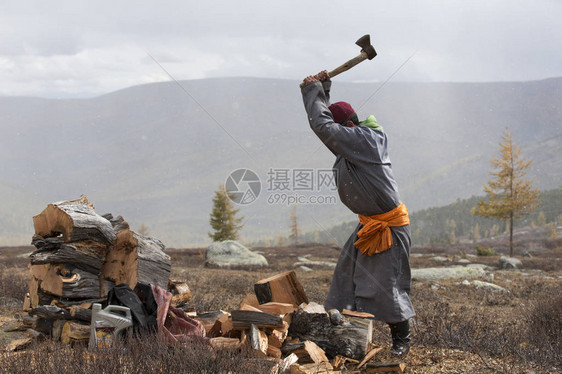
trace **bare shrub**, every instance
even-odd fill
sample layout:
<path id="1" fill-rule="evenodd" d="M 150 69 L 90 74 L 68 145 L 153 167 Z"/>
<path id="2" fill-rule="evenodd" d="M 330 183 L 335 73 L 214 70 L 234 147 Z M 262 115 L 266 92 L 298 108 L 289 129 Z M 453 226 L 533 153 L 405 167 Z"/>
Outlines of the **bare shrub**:
<path id="1" fill-rule="evenodd" d="M 535 362 L 550 365 L 562 366 L 562 294 L 555 293 L 548 296 L 542 297 L 534 302 L 525 314 L 526 327 L 525 334 L 526 341 L 521 343 L 525 357 Z"/>
<path id="2" fill-rule="evenodd" d="M 40 345 L 30 350 L 16 355 L 5 353 L 0 353 L 1 366 L 0 372 L 16 374 L 34 372 L 50 374 L 67 373 L 79 374 L 84 373 L 209 373 L 267 373 L 273 364 L 266 360 L 255 360 L 242 355 L 239 351 L 230 349 L 218 349 L 211 346 L 204 340 L 195 339 L 185 344 L 178 344 L 170 346 L 160 339 L 150 336 L 145 337 L 131 338 L 108 349 L 101 350 L 94 353 L 89 352 L 83 347 L 75 347 L 63 346 L 51 342 Z"/>
<path id="3" fill-rule="evenodd" d="M 3 265 L 0 265 L 0 307 L 6 309 L 14 310 L 20 307 L 25 295 L 28 291 L 28 276 L 27 271 L 22 268 L 8 268 Z"/>

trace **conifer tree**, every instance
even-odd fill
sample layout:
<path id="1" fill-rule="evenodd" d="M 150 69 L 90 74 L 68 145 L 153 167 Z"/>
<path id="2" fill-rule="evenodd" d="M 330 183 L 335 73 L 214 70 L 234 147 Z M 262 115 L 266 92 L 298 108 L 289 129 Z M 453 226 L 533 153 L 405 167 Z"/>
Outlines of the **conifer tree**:
<path id="1" fill-rule="evenodd" d="M 489 173 L 493 178 L 483 185 L 485 191 L 487 195 L 485 199 L 480 201 L 472 210 L 473 214 L 485 217 L 505 220 L 509 229 L 510 241 L 510 256 L 513 256 L 513 221 L 532 211 L 538 206 L 539 202 L 538 198 L 539 190 L 532 187 L 532 182 L 524 178 L 528 168 L 533 161 L 526 161 L 520 157 L 520 149 L 514 143 L 507 126 L 500 142 L 500 158 L 494 157 L 491 162 L 492 168 L 495 170 Z"/>
<path id="2" fill-rule="evenodd" d="M 238 239 L 238 234 L 244 225 L 242 223 L 243 217 L 236 217 L 240 209 L 235 209 L 230 196 L 224 185 L 220 185 L 213 199 L 213 209 L 210 215 L 210 224 L 214 232 L 209 232 L 208 235 L 214 242 L 228 240 L 234 240 Z"/>

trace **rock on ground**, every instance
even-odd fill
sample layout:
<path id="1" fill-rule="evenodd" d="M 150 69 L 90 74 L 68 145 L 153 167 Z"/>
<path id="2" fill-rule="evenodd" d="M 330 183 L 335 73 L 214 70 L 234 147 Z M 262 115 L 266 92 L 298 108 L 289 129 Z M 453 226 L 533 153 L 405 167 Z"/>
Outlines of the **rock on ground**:
<path id="1" fill-rule="evenodd" d="M 521 260 L 517 259 L 517 258 L 501 256 L 498 263 L 498 267 L 501 269 L 519 269 L 521 268 L 523 264 L 522 264 Z"/>
<path id="2" fill-rule="evenodd" d="M 412 269 L 411 273 L 414 280 L 428 280 L 451 279 L 464 279 L 481 278 L 485 276 L 486 274 L 485 270 L 480 267 L 472 267 L 455 266 L 451 267 L 431 268 Z"/>
<path id="3" fill-rule="evenodd" d="M 220 267 L 243 266 L 268 266 L 268 262 L 264 256 L 253 252 L 238 242 L 231 240 L 213 243 L 207 249 L 205 257 L 205 266 L 210 267 Z"/>
<path id="4" fill-rule="evenodd" d="M 509 291 L 500 286 L 490 283 L 477 280 L 473 280 L 473 281 L 469 283 L 476 288 L 494 291 L 508 292 Z"/>

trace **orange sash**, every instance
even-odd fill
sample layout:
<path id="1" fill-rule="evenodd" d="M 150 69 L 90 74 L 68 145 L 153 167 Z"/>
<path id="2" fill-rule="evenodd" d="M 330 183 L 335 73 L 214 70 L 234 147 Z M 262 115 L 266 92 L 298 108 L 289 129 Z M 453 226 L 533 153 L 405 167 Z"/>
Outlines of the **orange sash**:
<path id="1" fill-rule="evenodd" d="M 382 252 L 389 249 L 392 244 L 392 236 L 390 227 L 407 226 L 410 222 L 406 206 L 402 202 L 400 205 L 386 213 L 370 216 L 366 216 L 359 214 L 360 223 L 365 226 L 359 230 L 357 234 L 359 238 L 354 244 L 357 248 L 361 250 L 362 256 L 371 255 Z"/>

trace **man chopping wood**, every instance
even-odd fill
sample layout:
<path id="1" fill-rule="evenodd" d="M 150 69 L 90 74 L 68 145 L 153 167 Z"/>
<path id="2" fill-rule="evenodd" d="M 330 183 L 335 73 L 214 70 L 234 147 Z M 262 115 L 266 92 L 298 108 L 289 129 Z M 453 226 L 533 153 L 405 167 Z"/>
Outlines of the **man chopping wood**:
<path id="1" fill-rule="evenodd" d="M 373 115 L 360 122 L 351 105 L 345 102 L 338 102 L 330 105 L 329 96 L 331 82 L 327 70 L 313 76 L 309 76 L 303 80 L 301 92 L 311 128 L 321 140 L 336 157 L 334 171 L 340 200 L 359 217 L 359 224 L 345 244 L 339 257 L 325 305 L 326 309 L 346 309 L 373 314 L 377 320 L 389 323 L 393 342 L 391 353 L 398 356 L 406 356 L 410 347 L 410 337 L 409 320 L 415 313 L 409 297 L 411 281 L 411 275 L 409 259 L 410 233 L 408 213 L 405 205 L 401 202 L 388 155 L 386 134 Z"/>

